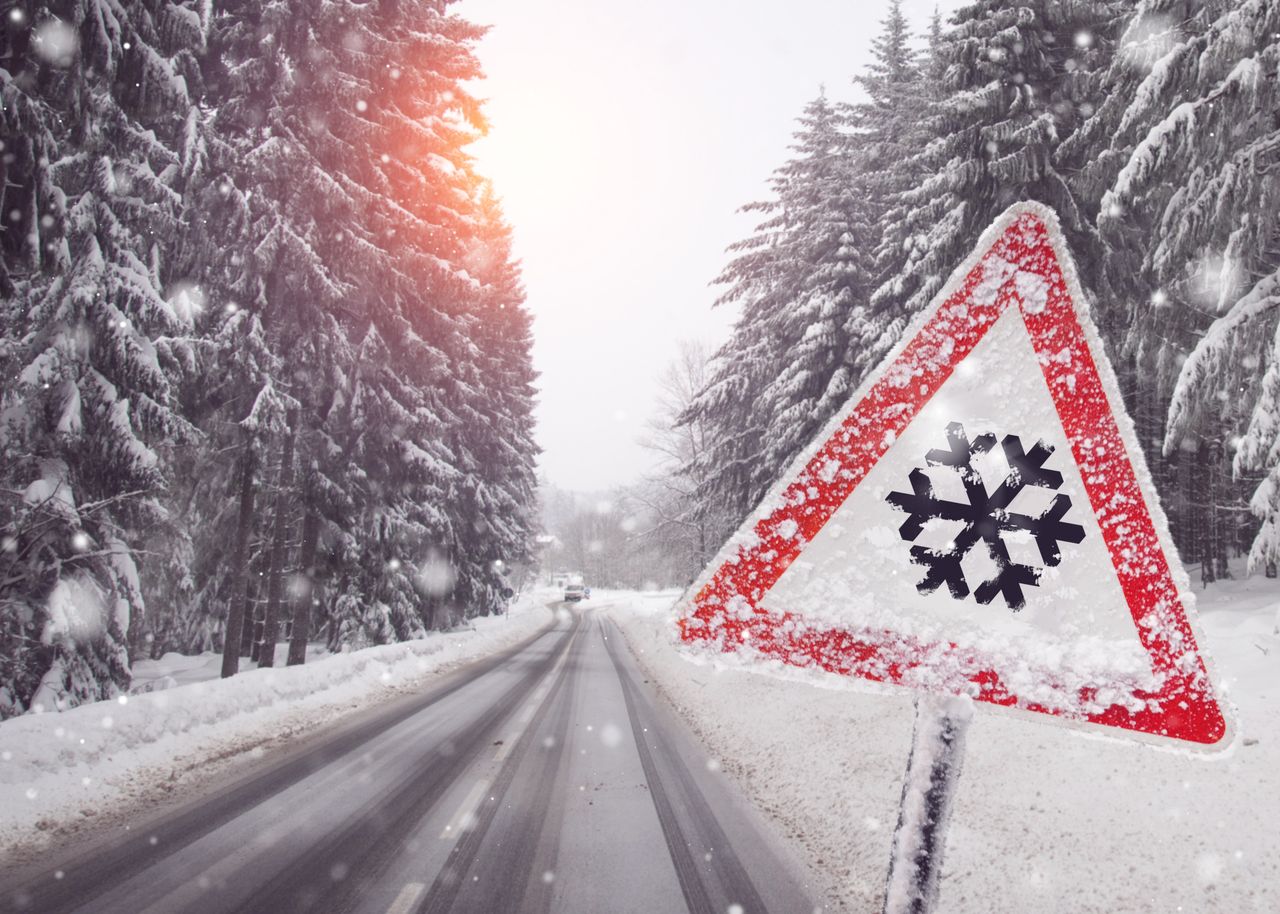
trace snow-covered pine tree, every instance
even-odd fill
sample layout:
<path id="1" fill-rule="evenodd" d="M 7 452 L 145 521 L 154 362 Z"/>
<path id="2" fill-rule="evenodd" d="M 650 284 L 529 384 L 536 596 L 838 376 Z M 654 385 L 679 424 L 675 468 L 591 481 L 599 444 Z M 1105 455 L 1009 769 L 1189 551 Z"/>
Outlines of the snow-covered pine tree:
<path id="1" fill-rule="evenodd" d="M 170 259 L 174 296 L 188 304 L 194 320 L 193 340 L 176 386 L 181 411 L 197 432 L 164 454 L 174 480 L 160 499 L 166 518 L 144 530 L 149 561 L 142 568 L 142 585 L 150 600 L 166 609 L 149 615 L 146 637 L 153 656 L 170 650 L 191 653 L 217 649 L 224 641 L 229 606 L 242 590 L 246 599 L 256 596 L 247 572 L 260 526 L 265 471 L 270 467 L 271 443 L 282 430 L 287 409 L 297 404 L 279 388 L 283 367 L 252 304 L 255 290 L 243 239 L 250 238 L 252 214 L 247 193 L 233 182 L 239 153 L 217 129 L 216 88 L 225 77 L 218 46 L 207 43 L 198 82 L 191 79 L 195 103 L 183 128 L 181 154 L 182 215 Z M 212 7 L 201 6 L 201 26 L 206 36 L 213 32 Z M 251 509 L 241 537 L 239 510 L 247 496 Z M 240 563 L 231 558 L 239 547 L 244 554 Z"/>
<path id="2" fill-rule="evenodd" d="M 462 480 L 479 469 L 459 445 L 492 391 L 479 366 L 484 356 L 475 339 L 474 303 L 483 285 L 467 271 L 466 259 L 481 228 L 476 180 L 464 148 L 483 125 L 478 104 L 462 85 L 480 74 L 471 47 L 482 31 L 449 11 L 447 1 L 354 5 L 247 0 L 218 24 L 227 63 L 218 120 L 243 157 L 233 183 L 247 190 L 253 212 L 248 269 L 258 280 L 249 303 L 260 312 L 274 349 L 284 355 L 288 390 L 304 402 L 299 439 L 304 544 L 313 542 L 318 560 L 297 559 L 325 578 L 331 635 L 344 631 L 367 641 L 416 635 L 433 608 L 418 584 L 442 559 L 448 574 L 425 577 L 467 583 L 472 574 L 490 574 L 472 559 L 459 531 L 473 512 Z"/>
<path id="3" fill-rule="evenodd" d="M 172 379 L 187 355 L 184 337 L 192 318 L 181 300 L 166 296 L 167 259 L 181 212 L 180 175 L 181 132 L 191 108 L 188 86 L 204 36 L 193 4 L 166 1 L 123 5 L 109 0 L 77 0 L 57 6 L 14 6 L 8 14 L 0 59 L 0 133 L 3 149 L 4 266 L 0 279 L 7 300 L 0 423 L 0 482 L 3 486 L 0 612 L 5 666 L 0 683 L 0 716 L 110 696 L 130 682 L 125 636 L 145 612 L 134 553 L 139 530 L 163 517 L 155 496 L 166 478 L 155 447 L 184 433 L 187 425 L 176 411 Z"/>
<path id="4" fill-rule="evenodd" d="M 708 384 L 686 411 L 685 421 L 707 424 L 711 443 L 689 475 L 706 481 L 699 496 L 705 517 L 721 517 L 733 524 L 760 499 L 776 477 L 847 395 L 851 380 L 846 360 L 850 316 L 865 297 L 870 281 L 870 240 L 858 176 L 850 167 L 849 142 L 840 113 L 823 93 L 805 107 L 791 147 L 797 155 L 776 170 L 771 180 L 773 198 L 743 208 L 766 215 L 751 237 L 730 247 L 733 258 L 716 281 L 728 287 L 716 304 L 740 303 L 742 310 L 730 338 L 713 359 Z"/>
<path id="5" fill-rule="evenodd" d="M 1116 0 L 1064 3 L 1042 0 L 1013 5 L 993 0 L 980 0 L 958 9 L 937 45 L 938 63 L 944 68 L 943 97 L 927 123 L 930 140 L 905 167 L 928 175 L 918 186 L 904 189 L 886 220 L 896 269 L 883 281 L 871 299 L 876 312 L 887 314 L 885 347 L 891 345 L 911 318 L 925 306 L 996 215 L 1016 200 L 1035 199 L 1054 207 L 1077 250 L 1079 237 L 1089 231 L 1067 183 L 1054 164 L 1054 149 L 1098 103 L 1095 74 L 1108 63 L 1112 38 L 1126 5 Z"/>
<path id="6" fill-rule="evenodd" d="M 411 564 L 413 588 L 401 591 L 428 624 L 444 624 L 448 618 L 496 608 L 492 555 L 503 550 L 497 536 L 504 506 L 486 479 L 492 457 L 484 443 L 501 434 L 518 450 L 532 445 L 520 437 L 530 418 L 512 415 L 509 429 L 494 408 L 503 377 L 489 374 L 481 323 L 485 320 L 485 278 L 473 258 L 488 229 L 482 203 L 483 189 L 465 147 L 486 127 L 477 102 L 462 85 L 481 74 L 471 47 L 483 31 L 446 10 L 450 3 L 419 3 L 400 6 L 377 22 L 377 35 L 387 45 L 377 59 L 401 62 L 374 105 L 383 134 L 385 192 L 399 206 L 390 212 L 385 240 L 396 256 L 377 282 L 385 305 L 383 333 L 398 355 L 391 364 L 412 384 L 414 424 L 398 435 L 394 427 L 376 428 L 388 449 L 395 447 L 401 466 L 389 469 L 387 486 L 398 495 L 397 509 L 406 524 L 401 541 Z M 489 275 L 507 266 L 506 260 L 488 265 Z"/>
<path id="7" fill-rule="evenodd" d="M 1164 438 L 1165 454 L 1189 451 L 1178 463 L 1194 468 L 1234 450 L 1234 470 L 1241 477 L 1264 473 L 1250 504 L 1261 525 L 1250 554 L 1251 569 L 1273 569 L 1280 554 L 1280 356 L 1280 136 L 1278 74 L 1280 67 L 1280 4 L 1274 0 L 1185 4 L 1150 0 L 1138 7 L 1108 81 L 1116 102 L 1099 110 L 1097 132 L 1110 142 L 1090 167 L 1089 179 L 1106 190 L 1098 201 L 1098 226 L 1110 252 L 1106 273 L 1111 288 L 1123 294 L 1131 329 L 1127 342 L 1145 381 L 1164 394 L 1176 372 Z M 1233 526 L 1223 516 L 1212 471 L 1187 492 L 1189 502 L 1208 505 L 1206 512 L 1189 511 L 1180 531 L 1208 581 L 1222 573 Z"/>
<path id="8" fill-rule="evenodd" d="M 378 643 L 420 636 L 425 630 L 422 608 L 413 584 L 418 562 L 450 537 L 452 519 L 446 509 L 447 486 L 457 471 L 418 444 L 426 434 L 442 435 L 447 427 L 435 412 L 427 415 L 420 392 L 402 377 L 402 361 L 373 324 L 369 327 L 357 352 L 351 391 L 339 424 L 345 436 L 338 440 L 348 464 L 352 489 L 362 484 L 368 492 L 355 500 L 358 514 L 342 572 L 347 600 L 342 606 L 358 610 L 357 617 L 338 619 L 338 626 L 347 626 L 359 643 Z"/>
<path id="9" fill-rule="evenodd" d="M 1169 466 L 1159 456 L 1170 395 L 1189 342 L 1184 332 L 1169 333 L 1173 314 L 1189 315 L 1180 308 L 1153 307 L 1150 301 L 1156 285 L 1142 266 L 1152 227 L 1139 221 L 1102 217 L 1103 200 L 1151 125 L 1172 107 L 1171 99 L 1157 100 L 1159 92 L 1180 92 L 1181 79 L 1176 68 L 1168 67 L 1168 53 L 1188 34 L 1201 33 L 1228 3 L 1204 3 L 1199 0 L 1163 0 L 1138 5 L 1119 35 L 1111 64 L 1100 75 L 1100 100 L 1094 112 L 1060 146 L 1055 157 L 1061 169 L 1068 174 L 1077 201 L 1087 220 L 1103 229 L 1080 239 L 1088 248 L 1083 257 L 1094 266 L 1081 277 L 1097 300 L 1097 316 L 1105 338 L 1112 346 L 1125 398 L 1162 489 L 1167 489 Z M 1163 315 L 1166 326 L 1153 333 L 1152 315 Z"/>
<path id="10" fill-rule="evenodd" d="M 885 298 L 872 303 L 870 292 L 901 266 L 903 243 L 901 223 L 893 221 L 898 200 L 925 178 L 917 152 L 929 139 L 926 125 L 940 94 L 940 68 L 937 55 L 941 26 L 938 12 L 933 15 L 929 46 L 923 55 L 912 46 L 912 36 L 899 0 L 893 0 L 878 35 L 872 42 L 872 62 L 854 81 L 865 92 L 865 98 L 845 109 L 851 132 L 849 139 L 850 172 L 861 203 L 857 210 L 864 224 L 856 234 L 873 252 L 868 287 L 845 319 L 846 347 L 842 386 L 846 395 L 880 362 L 889 342 L 897 336 L 885 324 L 893 318 Z M 840 405 L 832 401 L 823 418 Z"/>
<path id="11" fill-rule="evenodd" d="M 942 51 L 942 20 L 937 8 L 931 16 L 926 47 L 918 52 L 911 47 L 909 29 L 899 3 L 893 3 L 872 48 L 873 60 L 867 71 L 854 80 L 866 91 L 866 100 L 854 106 L 850 120 L 855 127 L 854 146 L 871 192 L 877 238 L 874 281 L 878 290 L 852 317 L 858 324 L 850 327 L 850 336 L 858 343 L 851 351 L 855 375 L 859 380 L 884 357 L 906 324 L 896 305 L 904 280 L 903 271 L 919 228 L 911 222 L 916 213 L 911 193 L 929 177 L 929 159 L 921 153 L 929 144 L 943 98 L 946 63 Z M 886 290 L 881 284 L 893 282 Z"/>
<path id="12" fill-rule="evenodd" d="M 694 496 L 697 502 L 696 519 L 708 525 L 712 539 L 722 542 L 755 504 L 751 499 L 756 491 L 754 467 L 759 459 L 763 437 L 763 418 L 752 407 L 765 381 L 766 359 L 756 357 L 767 352 L 767 339 L 752 333 L 762 323 L 746 302 L 730 337 L 715 353 L 707 366 L 707 386 L 699 392 L 679 420 L 682 425 L 696 424 L 708 430 L 706 449 L 695 455 L 685 475 L 697 480 Z"/>
<path id="13" fill-rule="evenodd" d="M 758 247 L 732 262 L 721 280 L 733 283 L 727 299 L 759 295 L 769 301 L 768 330 L 772 352 L 770 378 L 754 407 L 765 412 L 767 434 L 756 476 L 760 496 L 845 399 L 852 387 L 847 355 L 852 347 L 848 329 L 862 325 L 856 314 L 870 290 L 871 252 L 875 246 L 866 212 L 863 176 L 854 168 L 840 114 L 823 95 L 806 106 L 792 148 L 797 156 L 776 171 L 771 184 L 777 198 L 757 207 L 772 218 L 761 225 L 774 249 L 763 260 L 779 259 L 782 272 L 768 278 L 759 275 Z"/>
<path id="14" fill-rule="evenodd" d="M 460 570 L 458 601 L 472 612 L 487 614 L 502 608 L 510 569 L 531 562 L 533 539 L 537 531 L 535 457 L 538 450 L 533 438 L 534 373 L 531 356 L 531 318 L 527 311 L 519 269 L 511 253 L 511 233 L 490 185 L 486 181 L 478 189 L 478 230 L 462 263 L 479 286 L 471 300 L 471 338 L 479 354 L 466 387 L 472 402 L 471 419 L 464 424 L 459 449 L 474 464 L 474 472 L 464 473 L 461 483 L 462 511 L 472 522 L 457 529 L 468 568 Z"/>

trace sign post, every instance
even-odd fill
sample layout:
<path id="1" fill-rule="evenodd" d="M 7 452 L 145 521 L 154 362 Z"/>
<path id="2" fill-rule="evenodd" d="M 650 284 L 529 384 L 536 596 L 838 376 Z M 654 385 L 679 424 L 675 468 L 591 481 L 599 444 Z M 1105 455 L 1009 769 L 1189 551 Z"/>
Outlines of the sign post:
<path id="1" fill-rule="evenodd" d="M 988 704 L 1050 722 L 1205 750 L 1229 744 L 1229 729 L 1197 640 L 1191 589 L 1177 558 L 1145 462 L 1053 212 L 1037 204 L 1021 202 L 1002 214 L 895 348 L 788 470 L 677 606 L 678 635 L 686 649 L 908 687 L 920 696 L 885 912 L 927 912 L 936 893 L 942 844 L 972 704 Z"/>
<path id="2" fill-rule="evenodd" d="M 941 697 L 919 693 L 915 701 L 915 720 L 912 745 L 905 774 L 887 881 L 884 914 L 929 914 L 937 899 L 945 837 L 963 760 L 965 740 L 973 711 L 972 701 L 963 697 Z"/>

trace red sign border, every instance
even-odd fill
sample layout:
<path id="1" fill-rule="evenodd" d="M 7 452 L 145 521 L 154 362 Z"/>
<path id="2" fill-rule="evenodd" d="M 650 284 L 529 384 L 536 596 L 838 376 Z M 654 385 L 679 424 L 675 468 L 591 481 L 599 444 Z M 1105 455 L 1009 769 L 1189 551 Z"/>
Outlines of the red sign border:
<path id="1" fill-rule="evenodd" d="M 1139 478 L 1152 485 L 1110 367 L 1093 324 L 1073 303 L 1084 299 L 1054 213 L 1037 203 L 1011 206 L 987 231 L 973 255 L 954 275 L 880 368 L 869 377 L 827 427 L 820 446 L 801 455 L 750 519 L 713 562 L 676 613 L 681 641 L 895 685 L 910 671 L 942 656 L 965 677 L 975 700 L 1207 747 L 1225 745 L 1230 728 L 1219 704 L 1192 623 L 1185 572 L 1171 565 L 1167 527 L 1158 503 L 1148 507 Z M 1141 640 L 1165 686 L 1159 693 L 1141 695 L 1147 706 L 1137 712 L 1115 703 L 1100 712 L 1078 716 L 1021 701 L 974 652 L 946 643 L 929 644 L 888 631 L 878 640 L 848 629 L 807 623 L 801 615 L 762 608 L 763 597 L 1001 315 L 1012 305 L 1019 307 Z M 1047 296 L 1029 305 L 1008 275 L 997 290 L 981 288 L 994 257 L 1047 282 Z"/>

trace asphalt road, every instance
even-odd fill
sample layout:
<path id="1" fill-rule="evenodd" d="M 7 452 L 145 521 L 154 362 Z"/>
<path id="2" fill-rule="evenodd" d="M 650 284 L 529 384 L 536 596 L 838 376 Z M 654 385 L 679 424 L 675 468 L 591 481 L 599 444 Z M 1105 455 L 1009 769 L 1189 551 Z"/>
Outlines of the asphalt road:
<path id="1" fill-rule="evenodd" d="M 0 896 L 3 911 L 181 914 L 324 911 L 393 914 L 544 912 L 595 914 L 618 912 L 717 914 L 807 914 L 818 909 L 795 864 L 765 833 L 761 821 L 656 696 L 616 628 L 597 612 L 559 609 L 554 625 L 526 644 L 468 667 L 418 695 L 325 732 L 196 799 L 125 828 L 66 859 L 48 859 L 38 872 L 19 874 Z"/>

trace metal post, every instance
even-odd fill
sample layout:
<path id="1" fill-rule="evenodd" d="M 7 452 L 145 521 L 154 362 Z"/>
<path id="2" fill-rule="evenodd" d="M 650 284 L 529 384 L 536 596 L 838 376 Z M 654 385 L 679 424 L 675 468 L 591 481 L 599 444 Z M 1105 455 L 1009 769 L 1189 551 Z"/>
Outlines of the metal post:
<path id="1" fill-rule="evenodd" d="M 946 832 L 962 765 L 965 738 L 972 715 L 972 701 L 966 697 L 941 697 L 921 694 L 917 696 L 913 740 L 904 780 L 899 817 L 895 832 L 887 883 L 884 914 L 930 914 L 936 906 Z"/>

